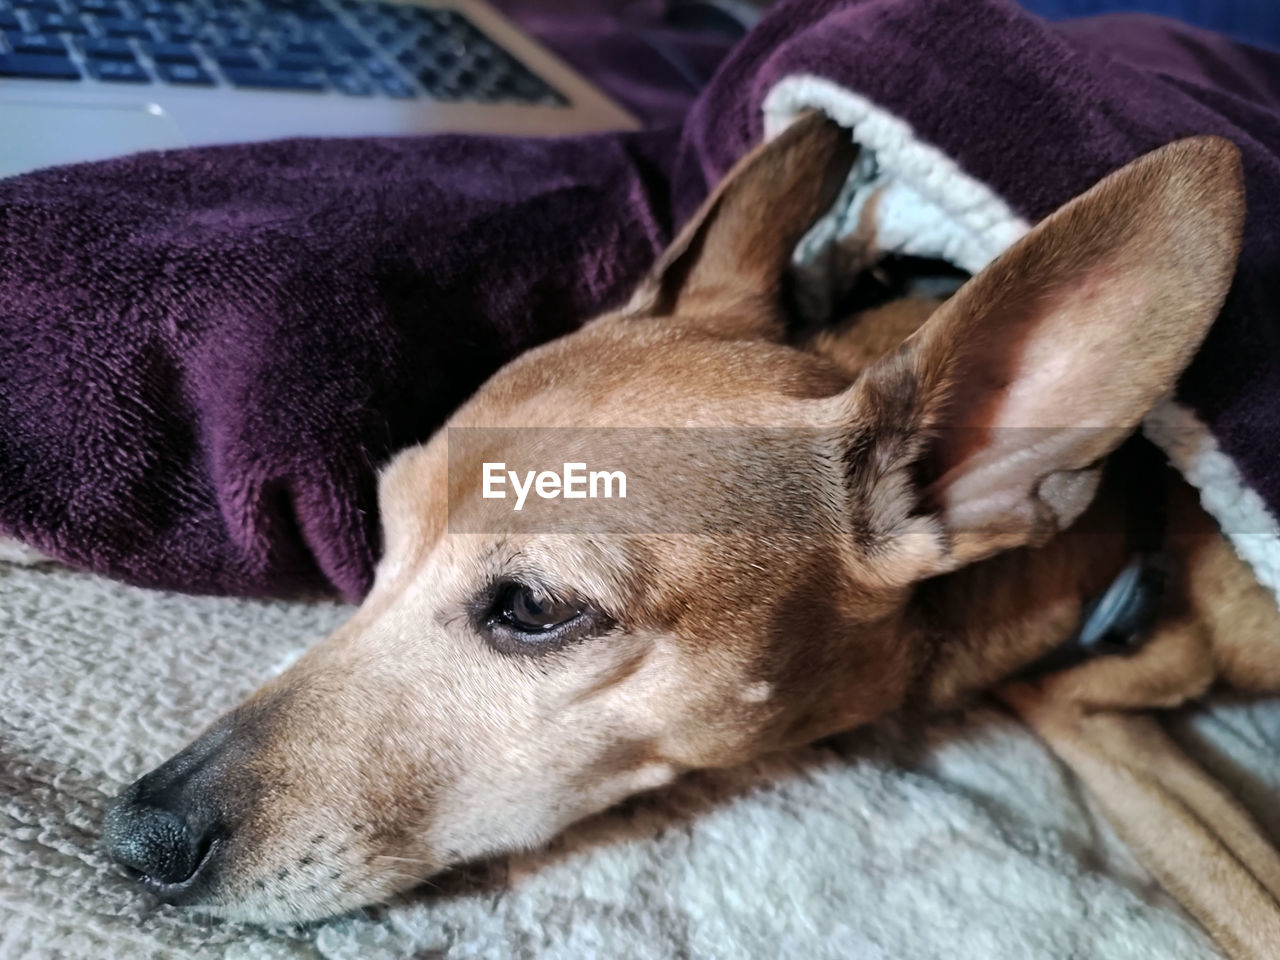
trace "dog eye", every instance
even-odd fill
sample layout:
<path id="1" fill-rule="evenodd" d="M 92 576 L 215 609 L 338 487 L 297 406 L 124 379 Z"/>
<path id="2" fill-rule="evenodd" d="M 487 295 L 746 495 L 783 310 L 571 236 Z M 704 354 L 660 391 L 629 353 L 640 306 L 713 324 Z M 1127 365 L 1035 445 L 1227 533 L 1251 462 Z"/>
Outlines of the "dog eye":
<path id="1" fill-rule="evenodd" d="M 493 648 L 503 653 L 525 655 L 546 653 L 599 632 L 613 625 L 609 618 L 586 603 L 554 596 L 550 592 L 517 582 L 508 582 L 499 586 L 492 594 L 486 614 L 482 616 L 479 626 L 482 634 Z"/>
<path id="2" fill-rule="evenodd" d="M 566 624 L 582 614 L 584 607 L 572 602 L 546 597 L 537 597 L 528 586 L 521 584 L 511 584 L 502 591 L 498 606 L 499 616 L 506 625 L 522 631 L 535 634 L 548 632 Z"/>

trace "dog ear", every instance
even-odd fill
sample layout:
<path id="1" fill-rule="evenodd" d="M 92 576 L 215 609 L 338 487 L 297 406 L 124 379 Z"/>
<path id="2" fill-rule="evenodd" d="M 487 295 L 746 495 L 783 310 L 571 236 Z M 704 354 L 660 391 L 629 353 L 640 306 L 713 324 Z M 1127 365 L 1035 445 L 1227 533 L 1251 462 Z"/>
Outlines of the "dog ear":
<path id="1" fill-rule="evenodd" d="M 893 536 L 913 531 L 930 534 L 909 548 L 918 572 L 924 548 L 937 574 L 1014 546 L 1042 542 L 1074 521 L 1094 497 L 1101 460 L 1131 434 L 1145 414 L 1172 389 L 1217 316 L 1234 274 L 1244 214 L 1241 162 L 1236 146 L 1217 137 L 1196 137 L 1176 142 L 1131 162 L 1048 217 L 947 301 L 898 351 L 873 365 L 843 394 L 834 398 L 855 529 L 860 538 L 885 546 Z"/>
<path id="2" fill-rule="evenodd" d="M 634 317 L 678 316 L 680 320 L 721 336 L 777 338 L 784 333 L 781 312 L 781 284 L 796 245 L 816 220 L 833 205 L 859 151 L 848 132 L 814 111 L 800 117 L 774 139 L 757 147 L 734 166 L 656 263 L 623 312 Z"/>

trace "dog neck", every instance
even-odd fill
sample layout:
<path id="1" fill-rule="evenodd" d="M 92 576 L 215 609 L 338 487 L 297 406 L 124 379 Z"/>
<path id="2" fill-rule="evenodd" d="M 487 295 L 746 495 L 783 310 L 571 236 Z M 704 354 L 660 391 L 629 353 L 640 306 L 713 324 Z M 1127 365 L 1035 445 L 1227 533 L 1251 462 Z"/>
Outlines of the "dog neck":
<path id="1" fill-rule="evenodd" d="M 916 701 L 931 708 L 948 709 L 1054 653 L 1077 634 L 1090 602 L 1103 595 L 1123 569 L 1134 559 L 1133 528 L 1134 479 L 1108 470 L 1093 504 L 1072 528 L 1041 547 L 1020 549 L 996 556 L 968 568 L 919 584 L 906 613 L 905 628 L 917 652 Z M 1170 483 L 1170 478 L 1162 475 L 1157 482 Z"/>

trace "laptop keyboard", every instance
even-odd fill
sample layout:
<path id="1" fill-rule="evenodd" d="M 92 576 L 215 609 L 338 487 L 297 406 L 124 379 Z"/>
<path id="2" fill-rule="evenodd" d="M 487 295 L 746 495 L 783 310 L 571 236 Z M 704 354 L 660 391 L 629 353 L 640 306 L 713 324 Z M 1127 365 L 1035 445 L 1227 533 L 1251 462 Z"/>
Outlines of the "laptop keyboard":
<path id="1" fill-rule="evenodd" d="M 111 84 L 147 84 L 313 92 L 335 91 L 349 97 L 429 98 L 442 101 L 567 106 L 567 99 L 490 39 L 458 10 L 357 0 L 0 0 L 0 77 L 72 82 L 89 77 Z"/>

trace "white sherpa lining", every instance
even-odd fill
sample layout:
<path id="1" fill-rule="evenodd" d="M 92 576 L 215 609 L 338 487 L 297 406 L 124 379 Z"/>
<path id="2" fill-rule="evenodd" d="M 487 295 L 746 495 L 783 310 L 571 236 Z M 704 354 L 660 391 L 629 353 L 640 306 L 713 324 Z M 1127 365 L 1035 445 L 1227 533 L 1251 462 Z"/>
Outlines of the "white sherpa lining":
<path id="1" fill-rule="evenodd" d="M 984 184 L 965 173 L 954 160 L 935 147 L 918 139 L 909 124 L 862 96 L 817 76 L 792 76 L 774 86 L 764 101 L 765 138 L 772 138 L 804 110 L 818 109 L 852 132 L 865 154 L 852 175 L 856 189 L 843 193 L 837 208 L 817 225 L 802 244 L 802 252 L 854 232 L 864 215 L 873 218 L 875 246 L 882 252 L 942 259 L 970 273 L 978 272 L 1027 231 L 1030 225 L 1015 213 L 1005 201 Z"/>
<path id="2" fill-rule="evenodd" d="M 965 173 L 952 157 L 918 138 L 909 124 L 863 96 L 815 75 L 794 75 L 779 82 L 770 91 L 763 104 L 765 136 L 771 139 L 805 110 L 818 109 L 849 130 L 863 151 L 834 207 L 802 240 L 795 257 L 805 285 L 819 283 L 824 261 L 822 252 L 838 242 L 848 246 L 851 237 L 869 249 L 862 255 L 868 261 L 888 253 L 940 259 L 971 273 L 978 272 L 1029 230 L 1030 225 L 985 184 Z M 1168 399 L 1148 416 L 1143 430 L 1200 493 L 1203 506 L 1217 520 L 1241 557 L 1251 565 L 1258 580 L 1280 598 L 1280 525 L 1258 493 L 1249 487 L 1205 424 L 1184 406 Z"/>
<path id="3" fill-rule="evenodd" d="M 1170 399 L 1151 412 L 1144 422 L 1144 434 L 1160 447 L 1189 482 L 1200 491 L 1202 505 L 1219 523 L 1239 555 L 1251 565 L 1259 581 L 1280 596 L 1280 526 L 1259 494 L 1247 485 L 1231 458 L 1220 448 L 1215 437 L 1193 411 Z"/>

